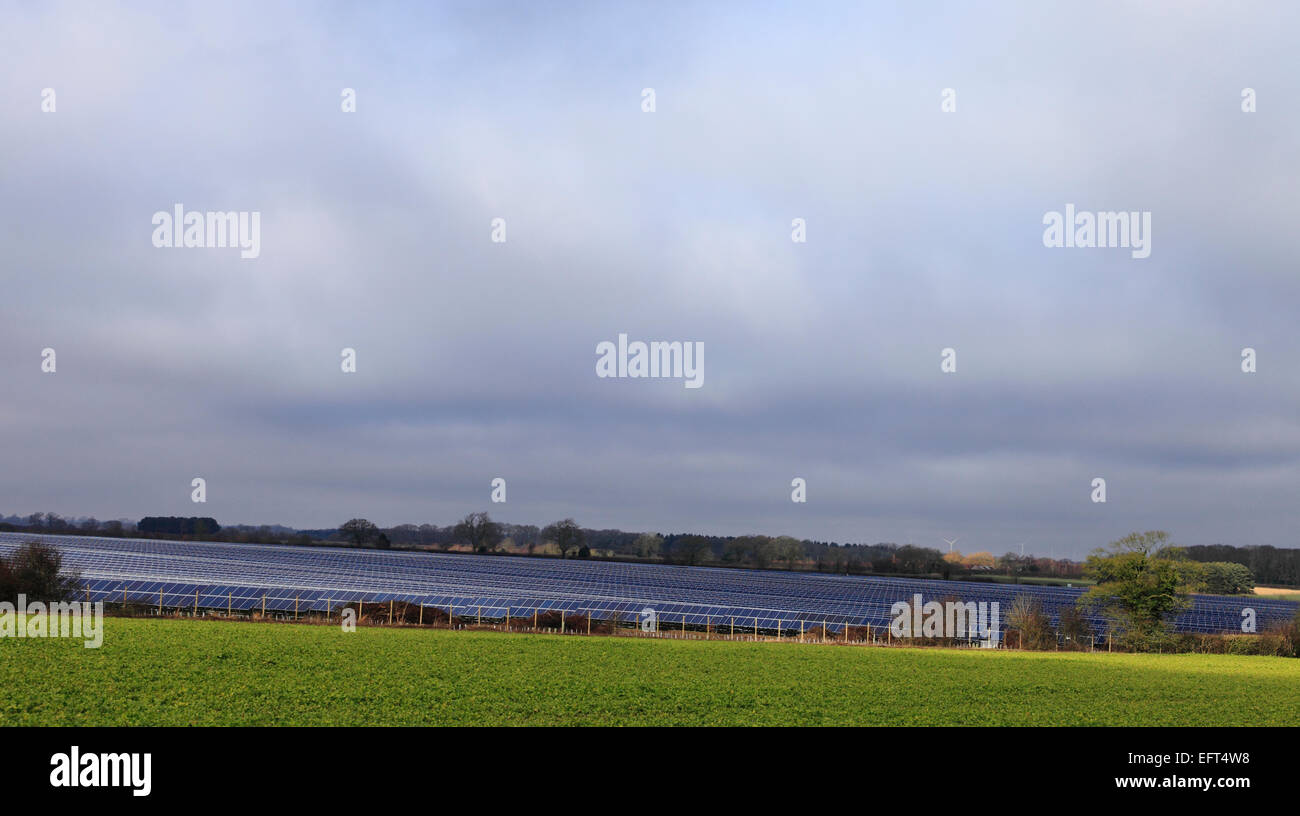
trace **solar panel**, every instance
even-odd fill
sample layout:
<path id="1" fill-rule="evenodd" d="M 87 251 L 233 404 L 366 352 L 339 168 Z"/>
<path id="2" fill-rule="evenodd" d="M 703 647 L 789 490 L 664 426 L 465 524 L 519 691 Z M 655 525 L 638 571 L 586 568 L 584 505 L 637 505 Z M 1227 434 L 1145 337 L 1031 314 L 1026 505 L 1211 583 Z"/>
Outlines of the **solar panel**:
<path id="1" fill-rule="evenodd" d="M 1073 605 L 1083 590 L 1076 588 L 695 567 L 553 559 L 292 546 L 194 542 L 0 533 L 0 554 L 38 536 L 63 552 L 65 566 L 80 573 L 90 600 L 213 609 L 321 612 L 352 602 L 383 603 L 393 600 L 453 610 L 459 616 L 482 614 L 486 618 L 526 617 L 536 610 L 590 615 L 592 619 L 634 621 L 647 606 L 655 611 L 661 626 L 689 625 L 789 631 L 822 627 L 838 632 L 843 626 L 888 626 L 892 604 L 920 594 L 927 601 L 999 602 L 1003 620 L 1018 596 L 1036 598 L 1056 626 L 1062 609 Z M 1239 632 L 1244 607 L 1256 610 L 1258 629 L 1291 619 L 1300 605 L 1285 601 L 1223 596 L 1194 596 L 1191 607 L 1177 617 L 1174 627 L 1184 633 Z M 1093 615 L 1088 621 L 1099 634 L 1105 631 L 1105 622 Z"/>

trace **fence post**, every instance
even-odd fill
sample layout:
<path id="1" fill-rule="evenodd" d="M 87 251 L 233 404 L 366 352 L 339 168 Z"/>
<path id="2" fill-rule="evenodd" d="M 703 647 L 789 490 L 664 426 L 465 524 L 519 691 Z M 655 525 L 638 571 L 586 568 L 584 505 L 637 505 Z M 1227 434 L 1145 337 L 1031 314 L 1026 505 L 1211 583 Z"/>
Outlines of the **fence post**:
<path id="1" fill-rule="evenodd" d="M 423 621 L 423 612 L 424 604 L 421 602 L 419 610 L 419 625 L 422 625 Z"/>
<path id="2" fill-rule="evenodd" d="M 509 633 L 510 619 L 510 608 L 511 607 L 507 606 L 505 612 L 505 631 Z"/>
<path id="3" fill-rule="evenodd" d="M 758 635 L 758 621 L 756 616 L 754 619 L 754 636 L 757 641 Z"/>
<path id="4" fill-rule="evenodd" d="M 822 642 L 825 642 L 827 639 L 827 624 L 824 619 L 822 629 Z"/>
<path id="5" fill-rule="evenodd" d="M 388 622 L 390 626 L 393 622 L 394 608 L 394 599 L 390 598 L 390 606 Z"/>
<path id="6" fill-rule="evenodd" d="M 562 609 L 560 613 L 561 619 L 560 633 L 563 634 L 565 631 L 565 623 L 566 623 L 564 611 Z"/>
<path id="7" fill-rule="evenodd" d="M 804 637 L 805 620 L 800 619 L 800 630 L 799 641 L 803 643 Z"/>
<path id="8" fill-rule="evenodd" d="M 590 635 L 591 633 L 591 614 L 590 609 L 587 614 L 587 634 Z"/>
<path id="9" fill-rule="evenodd" d="M 162 616 L 163 602 L 163 591 L 160 587 L 159 594 L 159 615 Z"/>
<path id="10" fill-rule="evenodd" d="M 454 629 L 454 602 L 449 605 L 449 629 Z"/>
<path id="11" fill-rule="evenodd" d="M 535 607 L 533 619 L 533 628 L 535 632 L 538 628 L 538 609 Z"/>
<path id="12" fill-rule="evenodd" d="M 295 616 L 295 620 L 297 620 L 299 615 L 299 596 L 295 594 L 295 605 L 294 610 Z"/>
<path id="13" fill-rule="evenodd" d="M 482 607 L 478 605 L 476 616 L 476 625 L 481 625 L 481 613 Z"/>
<path id="14" fill-rule="evenodd" d="M 262 597 L 261 611 L 261 615 L 265 618 L 266 610 L 266 594 L 264 593 Z"/>
<path id="15" fill-rule="evenodd" d="M 734 615 L 730 619 L 730 631 L 729 636 L 734 638 Z"/>
<path id="16" fill-rule="evenodd" d="M 232 616 L 233 595 L 233 591 L 228 591 L 228 617 Z"/>
<path id="17" fill-rule="evenodd" d="M 198 605 L 199 601 L 199 591 L 197 588 L 195 592 L 194 611 L 194 615 L 197 616 Z"/>

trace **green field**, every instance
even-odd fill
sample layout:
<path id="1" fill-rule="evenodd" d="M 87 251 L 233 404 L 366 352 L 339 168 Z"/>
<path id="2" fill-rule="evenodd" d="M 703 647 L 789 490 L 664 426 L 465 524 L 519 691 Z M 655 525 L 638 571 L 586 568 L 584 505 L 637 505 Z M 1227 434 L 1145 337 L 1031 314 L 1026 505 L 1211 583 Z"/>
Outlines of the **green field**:
<path id="1" fill-rule="evenodd" d="M 369 627 L 347 634 L 332 626 L 107 618 L 103 647 L 85 650 L 79 641 L 0 639 L 0 725 L 553 724 L 614 725 L 718 724 L 1121 725 L 1292 725 L 1300 720 L 1300 660 L 1262 657 L 992 652 L 511 634 Z"/>

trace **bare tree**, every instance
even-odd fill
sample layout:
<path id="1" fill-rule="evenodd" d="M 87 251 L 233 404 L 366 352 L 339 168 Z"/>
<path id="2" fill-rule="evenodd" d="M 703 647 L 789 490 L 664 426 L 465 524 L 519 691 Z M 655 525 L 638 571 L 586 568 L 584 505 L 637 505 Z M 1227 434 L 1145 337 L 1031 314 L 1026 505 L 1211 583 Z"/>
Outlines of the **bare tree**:
<path id="1" fill-rule="evenodd" d="M 542 532 L 541 537 L 545 540 L 554 542 L 560 552 L 562 559 L 568 552 L 582 545 L 584 536 L 582 531 L 571 517 L 547 526 Z"/>
<path id="2" fill-rule="evenodd" d="M 359 547 L 364 546 L 370 541 L 375 538 L 379 531 L 377 526 L 368 520 L 360 518 L 354 518 L 340 526 L 339 532 Z"/>
<path id="3" fill-rule="evenodd" d="M 455 539 L 469 544 L 473 552 L 486 552 L 495 548 L 502 541 L 503 535 L 500 525 L 490 519 L 489 515 L 485 512 L 476 512 L 468 515 L 455 526 L 453 533 Z"/>

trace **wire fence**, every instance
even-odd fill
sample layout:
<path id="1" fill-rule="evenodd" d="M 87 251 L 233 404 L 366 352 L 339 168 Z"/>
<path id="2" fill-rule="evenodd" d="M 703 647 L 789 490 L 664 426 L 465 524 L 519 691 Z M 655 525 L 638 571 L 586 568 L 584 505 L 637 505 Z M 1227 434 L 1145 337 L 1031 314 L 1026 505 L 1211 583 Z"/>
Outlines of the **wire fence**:
<path id="1" fill-rule="evenodd" d="M 705 615 L 644 607 L 640 612 L 561 603 L 445 602 L 436 604 L 393 597 L 338 596 L 273 588 L 196 588 L 189 590 L 132 588 L 128 582 L 111 588 L 98 581 L 96 588 L 84 588 L 86 602 L 104 601 L 107 611 L 130 615 L 245 618 L 319 623 L 471 629 L 574 635 L 607 635 L 671 639 L 822 643 L 888 646 L 935 645 L 962 648 L 1023 648 L 1023 634 L 1015 630 L 982 636 L 972 629 L 958 637 L 897 637 L 888 624 L 798 616 L 783 617 L 778 613 Z M 1056 633 L 1057 650 L 1110 650 L 1109 640 L 1101 635 L 1075 639 Z"/>

